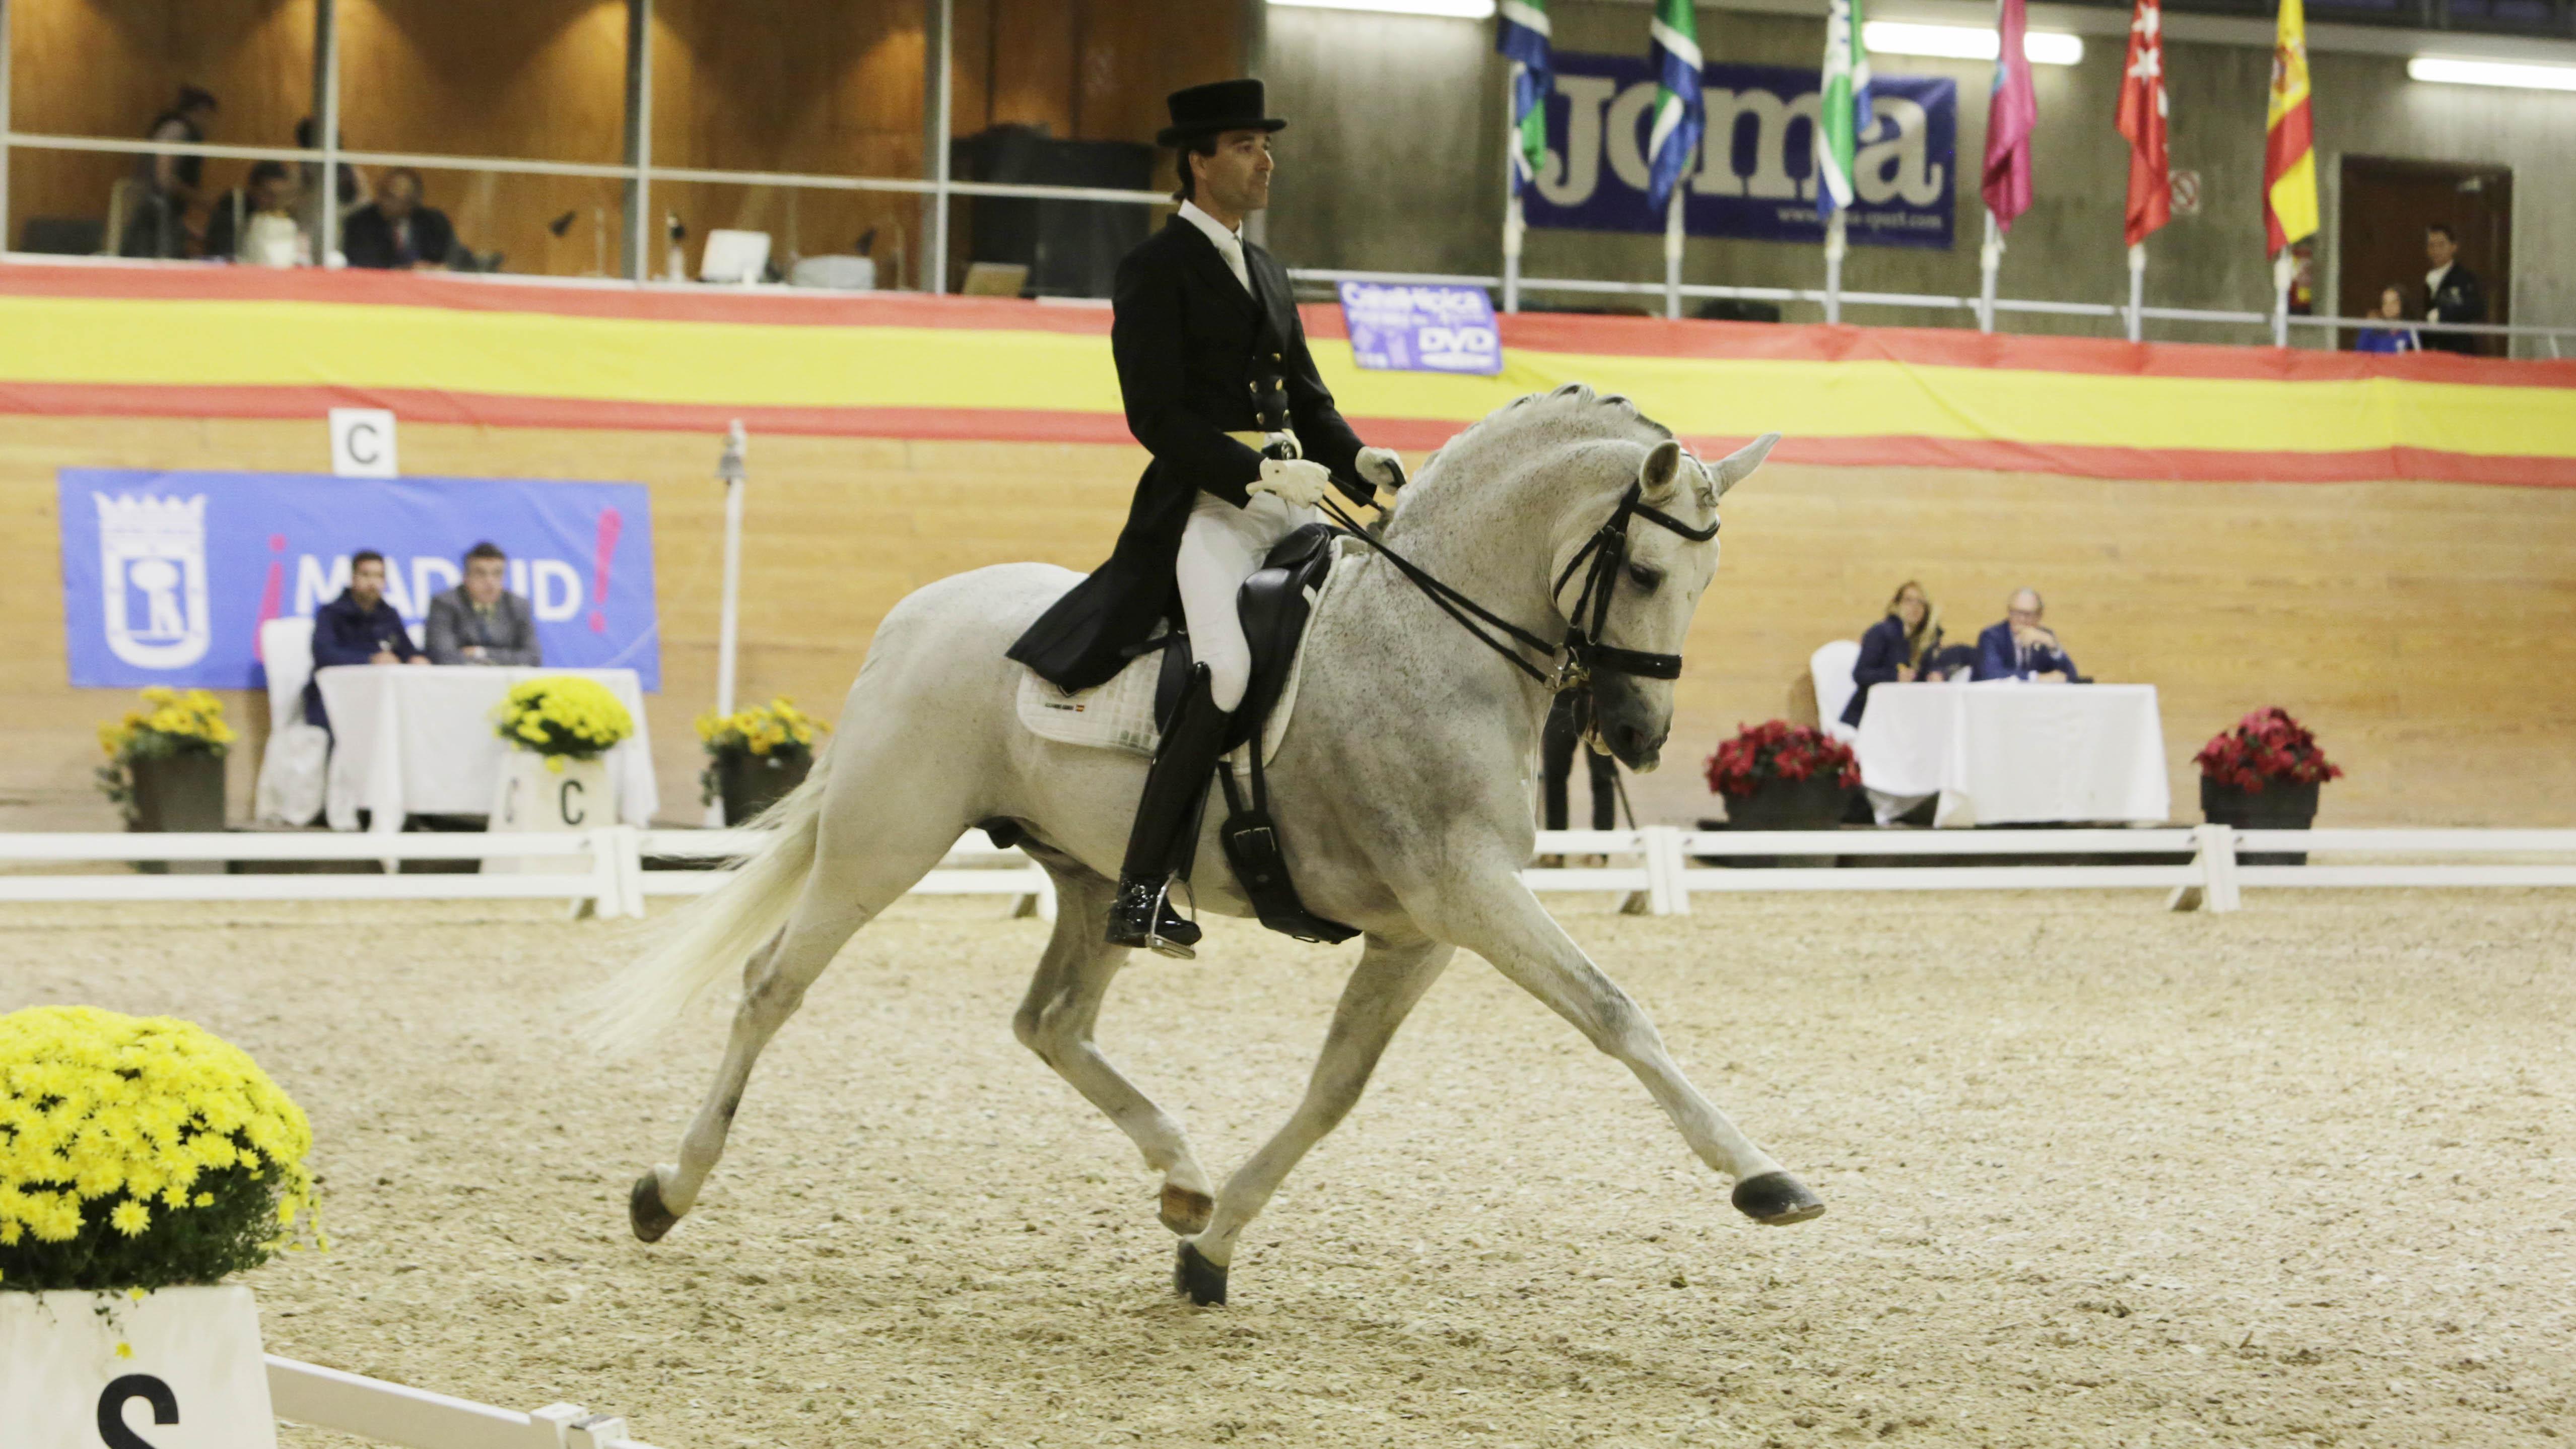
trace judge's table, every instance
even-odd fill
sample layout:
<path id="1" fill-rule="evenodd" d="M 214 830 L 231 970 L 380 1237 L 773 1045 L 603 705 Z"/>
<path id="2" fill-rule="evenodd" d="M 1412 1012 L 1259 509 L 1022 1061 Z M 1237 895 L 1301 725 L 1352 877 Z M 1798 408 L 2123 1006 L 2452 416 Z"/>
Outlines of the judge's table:
<path id="1" fill-rule="evenodd" d="M 1927 797 L 1936 797 L 1936 827 L 2083 822 L 2166 822 L 2170 796 L 2156 688 L 2146 684 L 2080 684 L 2009 681 L 1877 684 L 1870 691 L 1855 746 L 1865 787 L 1883 824 Z"/>
<path id="2" fill-rule="evenodd" d="M 602 758 L 616 789 L 620 822 L 647 827 L 659 805 L 638 675 L 631 669 L 368 665 L 330 666 L 315 672 L 334 737 L 327 777 L 325 819 L 334 830 L 356 830 L 361 809 L 370 813 L 370 832 L 399 832 L 407 814 L 485 815 L 491 809 L 512 747 L 497 734 L 495 712 L 512 686 L 534 679 L 573 677 L 600 682 L 623 704 L 634 721 L 634 733 Z"/>

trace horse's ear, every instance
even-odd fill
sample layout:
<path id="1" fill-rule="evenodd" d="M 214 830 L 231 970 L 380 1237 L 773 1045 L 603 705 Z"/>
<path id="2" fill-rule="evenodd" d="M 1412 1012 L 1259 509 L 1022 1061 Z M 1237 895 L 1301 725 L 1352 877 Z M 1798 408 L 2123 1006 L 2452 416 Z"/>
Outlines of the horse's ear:
<path id="1" fill-rule="evenodd" d="M 1640 467 L 1639 478 L 1642 499 L 1646 502 L 1659 505 L 1674 495 L 1680 478 L 1683 453 L 1678 441 L 1667 439 L 1651 448 Z"/>
<path id="2" fill-rule="evenodd" d="M 1757 469 L 1781 438 L 1781 434 L 1773 432 L 1762 435 L 1708 469 L 1720 496 Z"/>

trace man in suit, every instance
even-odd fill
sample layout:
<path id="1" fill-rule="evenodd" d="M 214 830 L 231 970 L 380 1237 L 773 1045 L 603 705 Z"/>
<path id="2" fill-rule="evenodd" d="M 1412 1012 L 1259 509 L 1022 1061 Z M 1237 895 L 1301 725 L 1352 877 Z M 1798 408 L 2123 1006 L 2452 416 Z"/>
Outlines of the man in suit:
<path id="1" fill-rule="evenodd" d="M 349 584 L 340 596 L 316 609 L 311 644 L 313 669 L 352 664 L 427 664 L 429 660 L 412 641 L 397 611 L 385 599 L 386 563 L 380 552 L 370 549 L 352 555 Z M 308 680 L 304 693 L 306 723 L 329 728 L 317 678 Z"/>
<path id="2" fill-rule="evenodd" d="M 2055 634 L 2043 625 L 2044 603 L 2037 591 L 2024 587 L 2010 596 L 2006 621 L 1990 626 L 1980 633 L 1974 678 L 1981 680 L 2020 678 L 2040 682 L 2077 682 L 2076 668 Z"/>
<path id="3" fill-rule="evenodd" d="M 429 610 L 426 631 L 428 658 L 435 665 L 541 666 L 542 652 L 527 599 L 505 590 L 506 555 L 489 541 L 476 543 L 464 559 L 464 582 L 433 597 Z"/>
<path id="4" fill-rule="evenodd" d="M 1273 162 L 1269 138 L 1287 123 L 1267 115 L 1262 81 L 1244 78 L 1184 89 L 1167 98 L 1172 121 L 1157 143 L 1179 150 L 1178 215 L 1120 263 L 1114 287 L 1113 355 L 1130 432 L 1152 453 L 1112 557 L 1037 619 L 1008 654 L 1067 692 L 1104 684 L 1145 649 L 1158 624 L 1180 614 L 1198 664 L 1149 771 L 1110 922 L 1108 941 L 1188 958 L 1200 931 L 1168 905 L 1171 882 L 1186 879 L 1196 847 L 1200 814 L 1227 728 L 1248 684 L 1250 657 L 1236 613 L 1236 591 L 1274 543 L 1319 518 L 1315 506 L 1331 486 L 1359 501 L 1391 497 L 1404 478 L 1395 453 L 1363 446 L 1336 410 L 1311 358 L 1284 268 L 1240 234 L 1245 217 L 1266 207 Z"/>
<path id="5" fill-rule="evenodd" d="M 347 215 L 342 232 L 342 248 L 349 267 L 409 270 L 444 270 L 456 245 L 453 227 L 442 211 L 422 205 L 423 183 L 418 172 L 405 166 L 386 173 L 377 200 Z"/>
<path id="6" fill-rule="evenodd" d="M 2436 222 L 2427 228 L 2426 247 L 2431 269 L 2426 275 L 2427 321 L 2477 323 L 2486 320 L 2486 302 L 2478 278 L 2456 260 L 2457 243 L 2450 226 Z M 2477 334 L 2428 329 L 2420 335 L 2422 348 L 2474 355 L 2480 351 L 2481 336 Z"/>

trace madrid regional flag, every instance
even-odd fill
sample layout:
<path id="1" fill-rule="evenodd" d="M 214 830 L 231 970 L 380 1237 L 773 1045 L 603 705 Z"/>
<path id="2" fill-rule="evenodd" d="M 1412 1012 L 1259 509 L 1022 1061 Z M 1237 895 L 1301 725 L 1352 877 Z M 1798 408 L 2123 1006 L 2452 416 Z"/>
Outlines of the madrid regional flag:
<path id="1" fill-rule="evenodd" d="M 2280 0 L 2268 104 L 2264 175 L 2264 211 L 2268 251 L 2276 254 L 2288 245 L 2314 234 L 2319 229 L 2319 204 L 2315 170 L 2310 82 L 2301 0 Z"/>

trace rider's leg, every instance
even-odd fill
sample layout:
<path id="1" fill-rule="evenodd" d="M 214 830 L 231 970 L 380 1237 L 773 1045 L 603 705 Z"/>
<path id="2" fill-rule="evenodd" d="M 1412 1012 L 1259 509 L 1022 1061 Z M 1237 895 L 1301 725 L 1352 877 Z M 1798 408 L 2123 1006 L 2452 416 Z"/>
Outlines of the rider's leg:
<path id="1" fill-rule="evenodd" d="M 1242 510 L 1203 494 L 1185 530 L 1174 568 L 1198 671 L 1171 720 L 1167 721 L 1139 804 L 1108 926 L 1107 939 L 1112 945 L 1142 946 L 1185 959 L 1199 931 L 1170 908 L 1167 897 L 1174 877 L 1185 873 L 1196 845 L 1201 810 L 1232 712 L 1248 685 L 1250 658 L 1235 606 L 1239 587 L 1266 552 L 1272 499 L 1255 499 L 1255 509 Z"/>

